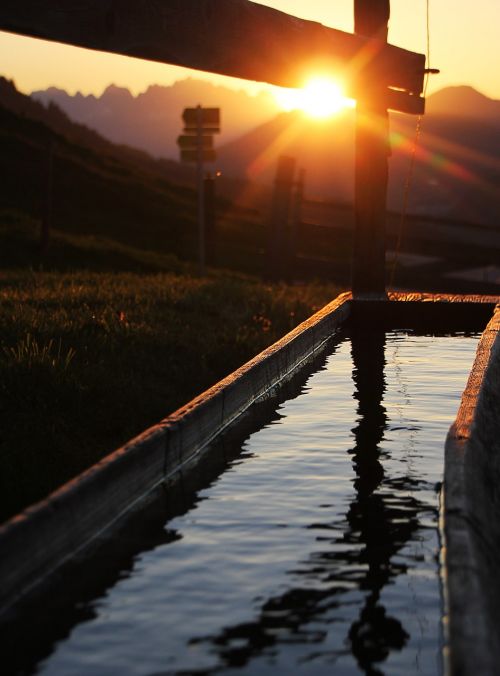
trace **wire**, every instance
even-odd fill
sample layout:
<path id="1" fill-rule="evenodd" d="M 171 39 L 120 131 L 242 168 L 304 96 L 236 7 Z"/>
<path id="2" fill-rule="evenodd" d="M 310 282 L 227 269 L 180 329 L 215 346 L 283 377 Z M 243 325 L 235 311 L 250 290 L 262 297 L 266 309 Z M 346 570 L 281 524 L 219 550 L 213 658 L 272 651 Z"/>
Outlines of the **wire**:
<path id="1" fill-rule="evenodd" d="M 413 184 L 414 169 L 417 149 L 420 141 L 422 122 L 423 117 L 420 114 L 417 119 L 410 160 L 406 177 L 403 196 L 403 201 L 399 224 L 395 253 L 391 273 L 389 286 L 390 290 L 394 290 L 393 285 L 401 247 L 404 227 L 406 223 L 410 194 Z M 424 79 L 423 96 L 425 100 L 429 81 L 430 55 L 430 0 L 426 0 L 426 59 L 427 71 Z"/>

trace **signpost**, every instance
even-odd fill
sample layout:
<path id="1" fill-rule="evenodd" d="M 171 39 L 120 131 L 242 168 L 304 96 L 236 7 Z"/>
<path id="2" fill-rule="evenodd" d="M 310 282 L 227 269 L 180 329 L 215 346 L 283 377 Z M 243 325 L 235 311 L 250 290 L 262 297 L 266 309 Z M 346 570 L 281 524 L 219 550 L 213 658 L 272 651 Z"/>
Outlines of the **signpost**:
<path id="1" fill-rule="evenodd" d="M 205 163 L 215 162 L 216 158 L 212 134 L 220 132 L 220 108 L 203 108 L 199 105 L 195 108 L 186 108 L 183 112 L 182 117 L 184 124 L 184 134 L 178 137 L 177 142 L 180 148 L 180 155 L 181 161 L 196 163 L 197 169 L 198 234 L 199 254 L 199 271 L 202 276 L 205 272 L 206 250 L 205 196 L 203 168 Z"/>

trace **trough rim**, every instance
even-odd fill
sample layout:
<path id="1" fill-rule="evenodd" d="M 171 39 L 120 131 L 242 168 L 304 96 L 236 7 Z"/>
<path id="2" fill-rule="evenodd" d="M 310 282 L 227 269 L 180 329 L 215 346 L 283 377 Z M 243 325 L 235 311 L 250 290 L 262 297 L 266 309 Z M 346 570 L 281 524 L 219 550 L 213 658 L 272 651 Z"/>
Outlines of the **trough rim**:
<path id="1" fill-rule="evenodd" d="M 480 556 L 474 543 L 474 519 L 468 504 L 469 492 L 466 485 L 466 463 L 469 457 L 474 456 L 474 447 L 476 427 L 484 407 L 484 395 L 486 387 L 493 387 L 496 393 L 497 403 L 500 392 L 500 382 L 492 383 L 492 369 L 500 363 L 500 305 L 497 304 L 494 314 L 482 334 L 455 421 L 450 428 L 445 445 L 445 465 L 440 523 L 442 543 L 441 554 L 441 570 L 444 598 L 443 626 L 445 637 L 445 673 L 454 676 L 474 676 L 479 673 L 485 676 L 493 676 L 498 673 L 498 662 L 495 656 L 494 646 L 496 642 L 492 632 L 484 587 L 481 578 Z"/>

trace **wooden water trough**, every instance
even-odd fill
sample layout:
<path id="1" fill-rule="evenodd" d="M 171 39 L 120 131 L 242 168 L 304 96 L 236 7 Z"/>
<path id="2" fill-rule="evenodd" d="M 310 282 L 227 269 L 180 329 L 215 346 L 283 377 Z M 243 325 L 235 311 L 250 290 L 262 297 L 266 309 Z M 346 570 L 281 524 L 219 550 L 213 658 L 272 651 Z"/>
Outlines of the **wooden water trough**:
<path id="1" fill-rule="evenodd" d="M 65 570 L 77 560 L 86 562 L 118 529 L 123 529 L 134 515 L 145 509 L 158 489 L 172 491 L 205 461 L 218 438 L 241 422 L 259 402 L 279 396 L 291 379 L 327 350 L 338 329 L 351 326 L 417 330 L 427 332 L 484 331 L 458 415 L 447 437 L 442 522 L 447 671 L 454 674 L 496 674 L 500 644 L 498 640 L 500 583 L 496 574 L 500 533 L 498 485 L 500 477 L 500 350 L 498 297 L 392 293 L 387 297 L 353 299 L 352 294 L 343 294 L 262 353 L 164 420 L 125 445 L 36 505 L 19 514 L 0 528 L 0 621 L 21 616 L 32 598 L 42 598 L 46 590 L 55 589 Z"/>

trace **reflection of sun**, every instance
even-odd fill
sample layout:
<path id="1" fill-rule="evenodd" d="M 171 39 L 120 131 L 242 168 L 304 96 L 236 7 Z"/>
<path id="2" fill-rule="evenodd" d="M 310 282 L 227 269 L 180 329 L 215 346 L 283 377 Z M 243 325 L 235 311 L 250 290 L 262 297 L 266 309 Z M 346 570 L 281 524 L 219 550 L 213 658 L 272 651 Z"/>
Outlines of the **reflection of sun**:
<path id="1" fill-rule="evenodd" d="M 352 100 L 345 97 L 339 84 L 333 80 L 326 77 L 316 77 L 310 79 L 302 89 L 275 89 L 275 95 L 276 99 L 281 107 L 286 111 L 297 110 L 302 110 L 312 117 L 317 118 L 325 118 L 335 114 L 347 107 L 353 107 L 354 103 Z"/>

